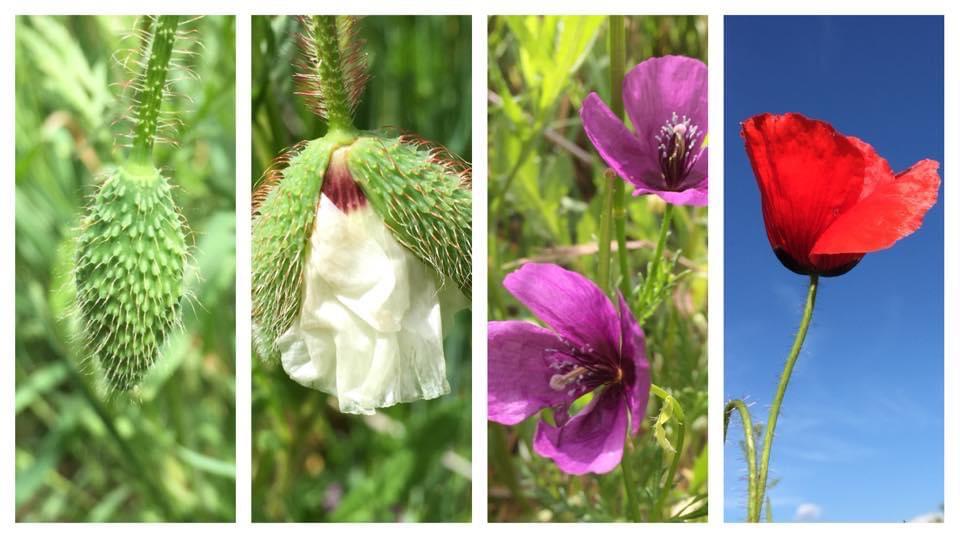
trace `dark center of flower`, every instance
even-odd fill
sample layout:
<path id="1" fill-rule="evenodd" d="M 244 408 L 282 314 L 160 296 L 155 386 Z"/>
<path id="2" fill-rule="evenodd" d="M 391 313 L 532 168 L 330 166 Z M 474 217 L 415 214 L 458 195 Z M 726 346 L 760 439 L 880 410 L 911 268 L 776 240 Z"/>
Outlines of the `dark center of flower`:
<path id="1" fill-rule="evenodd" d="M 565 350 L 548 350 L 548 357 L 549 366 L 555 373 L 549 378 L 549 385 L 552 390 L 566 392 L 569 397 L 573 397 L 584 394 L 602 385 L 620 383 L 622 379 L 621 369 L 608 360 L 597 357 L 590 347 L 585 347 L 581 349 L 567 343 L 570 349 Z"/>
<path id="2" fill-rule="evenodd" d="M 662 177 L 668 188 L 679 188 L 700 156 L 699 146 L 702 133 L 697 125 L 691 123 L 691 119 L 686 116 L 678 116 L 675 111 L 662 127 L 655 137 L 658 144 L 658 156 Z"/>

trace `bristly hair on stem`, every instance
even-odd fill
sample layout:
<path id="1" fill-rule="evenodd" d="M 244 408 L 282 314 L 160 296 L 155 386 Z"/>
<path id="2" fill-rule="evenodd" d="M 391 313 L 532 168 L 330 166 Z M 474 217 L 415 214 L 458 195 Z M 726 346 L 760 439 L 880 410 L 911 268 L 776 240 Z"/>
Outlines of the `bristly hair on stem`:
<path id="1" fill-rule="evenodd" d="M 198 54 L 195 49 L 201 47 L 193 24 L 199 17 L 186 19 L 176 16 L 147 16 L 137 21 L 131 31 L 123 37 L 123 41 L 133 41 L 135 45 L 117 51 L 113 56 L 114 61 L 128 74 L 128 79 L 118 84 L 120 101 L 126 105 L 116 124 L 125 124 L 128 128 L 116 134 L 116 145 L 129 149 L 134 160 L 149 161 L 156 142 L 177 146 L 177 136 L 182 123 L 179 115 L 183 112 L 164 109 L 164 103 L 180 97 L 190 101 L 189 97 L 176 94 L 175 86 L 184 80 L 198 80 L 199 76 L 190 66 L 190 59 Z"/>
<path id="2" fill-rule="evenodd" d="M 358 35 L 360 17 L 347 16 L 323 16 L 305 17 L 299 19 L 304 30 L 296 36 L 300 54 L 295 66 L 298 71 L 294 76 L 298 95 L 304 96 L 308 106 L 313 113 L 327 120 L 331 128 L 352 129 L 352 118 L 369 78 L 367 67 L 367 55 L 364 48 L 365 43 Z"/>

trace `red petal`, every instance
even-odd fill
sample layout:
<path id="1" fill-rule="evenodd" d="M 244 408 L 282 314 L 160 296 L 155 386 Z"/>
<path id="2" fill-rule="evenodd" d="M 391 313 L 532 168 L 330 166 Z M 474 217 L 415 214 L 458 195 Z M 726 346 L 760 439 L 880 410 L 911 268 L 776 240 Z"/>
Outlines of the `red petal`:
<path id="1" fill-rule="evenodd" d="M 936 203 L 940 182 L 938 171 L 939 165 L 936 161 L 923 160 L 895 176 L 890 172 L 879 174 L 871 191 L 852 208 L 838 217 L 815 244 L 813 251 L 818 254 L 866 253 L 890 247 L 897 241 L 919 229 L 926 212 Z M 889 165 L 868 146 L 870 152 L 889 170 Z M 879 167 L 867 167 L 876 171 Z"/>
<path id="2" fill-rule="evenodd" d="M 864 158 L 857 146 L 825 122 L 809 119 L 799 114 L 790 113 L 778 116 L 764 114 L 752 117 L 743 124 L 741 132 L 761 194 L 764 219 L 770 245 L 789 269 L 803 273 L 826 273 L 834 269 L 832 260 L 829 267 L 817 266 L 810 258 L 811 250 L 821 235 L 837 217 L 856 204 L 864 184 Z"/>

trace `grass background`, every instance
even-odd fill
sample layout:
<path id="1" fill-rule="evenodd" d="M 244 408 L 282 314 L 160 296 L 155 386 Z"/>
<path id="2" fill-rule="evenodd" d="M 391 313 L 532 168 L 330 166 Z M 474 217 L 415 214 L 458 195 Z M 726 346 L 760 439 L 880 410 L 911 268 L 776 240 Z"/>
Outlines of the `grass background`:
<path id="1" fill-rule="evenodd" d="M 605 166 L 584 134 L 578 113 L 583 99 L 594 90 L 609 104 L 610 95 L 607 17 L 492 17 L 489 22 L 488 88 L 489 114 L 489 319 L 534 319 L 502 288 L 502 277 L 529 259 L 556 262 L 594 279 L 596 273 L 596 238 L 601 199 L 598 195 Z M 676 207 L 667 251 L 681 254 L 676 271 L 689 270 L 667 301 L 644 323 L 653 382 L 677 397 L 685 412 L 688 427 L 677 479 L 667 498 L 673 515 L 690 512 L 684 520 L 705 520 L 705 511 L 691 509 L 705 508 L 707 472 L 706 416 L 707 412 L 706 316 L 707 272 L 707 213 L 705 208 Z M 512 428 L 490 423 L 488 517 L 490 521 L 607 521 L 624 519 L 626 498 L 619 469 L 606 475 L 567 476 L 551 462 L 534 454 L 531 445 L 536 416 Z M 627 69 L 651 56 L 682 54 L 706 61 L 706 17 L 626 17 Z M 655 196 L 627 197 L 626 207 L 630 270 L 644 274 L 657 239 L 664 203 Z M 658 493 L 668 459 L 649 431 L 661 403 L 652 396 L 647 421 L 628 462 L 637 478 L 641 512 L 645 517 Z M 667 430 L 672 440 L 671 422 Z"/>
<path id="2" fill-rule="evenodd" d="M 177 138 L 180 147 L 158 146 L 155 160 L 175 186 L 175 199 L 191 228 L 188 239 L 193 260 L 186 272 L 186 288 L 194 298 L 183 302 L 183 331 L 172 332 L 155 367 L 134 394 L 106 394 L 93 368 L 79 351 L 71 302 L 74 294 L 71 274 L 74 233 L 101 168 L 123 157 L 113 141 L 120 128 L 111 125 L 123 110 L 111 85 L 129 77 L 110 57 L 115 51 L 132 45 L 120 37 L 134 26 L 133 17 L 16 17 L 16 366 L 16 520 L 21 521 L 233 521 L 235 488 L 234 325 L 235 222 L 234 27 L 233 17 L 209 17 L 190 23 L 203 47 L 192 64 L 200 80 L 179 82 L 177 92 L 193 99 L 175 98 L 167 106 L 180 111 L 184 126 Z"/>
<path id="3" fill-rule="evenodd" d="M 438 399 L 395 406 L 368 417 L 340 414 L 333 397 L 298 385 L 287 377 L 280 365 L 253 359 L 253 413 L 253 521 L 465 521 L 470 519 L 471 400 L 470 315 L 462 311 L 444 343 L 451 394 Z M 423 17 L 368 17 L 361 22 L 360 35 L 367 43 L 371 78 L 357 111 L 355 123 L 361 130 L 390 126 L 409 130 L 440 144 L 469 161 L 471 140 L 471 29 L 469 17 Z M 320 137 L 326 132 L 323 120 L 310 114 L 301 97 L 294 95 L 293 79 L 298 21 L 291 17 L 254 17 L 252 28 L 253 65 L 252 76 L 252 169 L 258 177 L 282 150 L 302 140 Z"/>

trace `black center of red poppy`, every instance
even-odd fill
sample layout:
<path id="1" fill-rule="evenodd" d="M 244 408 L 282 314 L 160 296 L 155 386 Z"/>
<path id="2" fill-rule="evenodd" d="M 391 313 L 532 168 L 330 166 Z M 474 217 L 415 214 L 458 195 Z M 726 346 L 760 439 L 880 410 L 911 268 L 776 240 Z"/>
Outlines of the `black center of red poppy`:
<path id="1" fill-rule="evenodd" d="M 690 118 L 686 116 L 679 116 L 674 112 L 668 120 L 661 127 L 659 132 L 655 137 L 658 144 L 658 158 L 662 176 L 667 188 L 674 189 L 680 188 L 683 182 L 687 177 L 700 155 L 699 147 L 702 133 L 697 125 L 693 124 Z"/>

